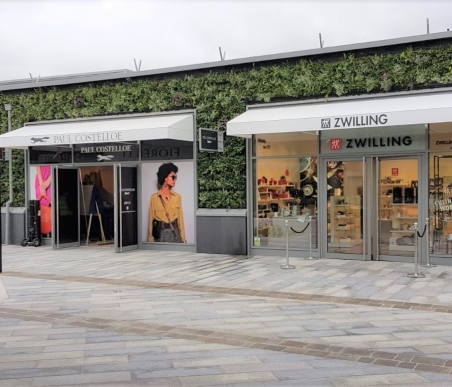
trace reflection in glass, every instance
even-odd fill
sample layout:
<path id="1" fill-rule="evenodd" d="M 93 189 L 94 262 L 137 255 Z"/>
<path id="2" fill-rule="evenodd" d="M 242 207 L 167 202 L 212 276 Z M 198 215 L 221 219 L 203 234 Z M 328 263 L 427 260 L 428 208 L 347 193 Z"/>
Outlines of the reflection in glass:
<path id="1" fill-rule="evenodd" d="M 78 194 L 79 190 L 78 183 L 78 169 L 57 169 L 57 173 L 56 202 L 57 209 L 56 207 L 55 215 L 57 218 L 56 224 L 57 230 L 58 242 L 60 245 L 70 243 L 74 243 L 79 242 L 79 215 L 78 208 L 79 204 L 78 199 Z"/>
<path id="2" fill-rule="evenodd" d="M 261 157 L 284 156 L 297 156 L 307 154 L 318 154 L 318 137 L 315 131 L 309 131 L 307 132 L 301 132 L 279 133 L 255 135 L 253 141 L 253 156 Z"/>

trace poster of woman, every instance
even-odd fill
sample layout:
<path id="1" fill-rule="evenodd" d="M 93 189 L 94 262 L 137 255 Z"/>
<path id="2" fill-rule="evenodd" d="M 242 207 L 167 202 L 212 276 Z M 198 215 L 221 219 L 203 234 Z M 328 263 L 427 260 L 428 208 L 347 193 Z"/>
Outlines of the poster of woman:
<path id="1" fill-rule="evenodd" d="M 150 200 L 149 221 L 149 230 L 148 241 L 153 242 L 182 243 L 186 243 L 184 215 L 181 195 L 174 191 L 178 176 L 179 168 L 174 164 L 170 162 L 161 164 L 157 173 L 157 179 L 159 190 L 152 195 Z"/>
<path id="2" fill-rule="evenodd" d="M 194 176 L 194 166 L 193 161 L 163 161 L 142 164 L 142 199 L 143 213 L 149 216 L 143 216 L 142 231 L 142 241 L 147 242 L 186 243 L 190 244 L 195 242 L 195 215 Z"/>

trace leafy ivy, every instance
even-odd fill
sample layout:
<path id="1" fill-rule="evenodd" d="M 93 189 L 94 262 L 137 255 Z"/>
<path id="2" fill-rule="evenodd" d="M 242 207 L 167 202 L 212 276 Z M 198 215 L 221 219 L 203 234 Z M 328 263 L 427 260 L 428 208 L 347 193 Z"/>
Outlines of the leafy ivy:
<path id="1" fill-rule="evenodd" d="M 229 120 L 244 112 L 247 104 L 275 101 L 384 92 L 452 85 L 452 47 L 438 47 L 429 49 L 416 49 L 408 48 L 398 53 L 360 55 L 344 54 L 340 59 L 303 59 L 293 64 L 284 62 L 277 65 L 240 70 L 233 69 L 223 72 L 211 72 L 197 76 L 191 75 L 161 80 L 145 79 L 135 80 L 127 79 L 104 85 L 81 85 L 75 88 L 53 88 L 5 94 L 0 94 L 0 103 L 13 103 L 12 128 L 20 128 L 25 122 L 131 113 L 168 111 L 180 109 L 196 109 L 198 127 L 216 127 L 221 120 Z M 226 136 L 224 153 L 218 154 L 201 152 L 198 156 L 198 187 L 200 208 L 244 208 L 246 204 L 246 173 L 245 140 Z M 22 151 L 14 151 L 14 206 L 24 205 L 24 163 Z M 0 162 L 2 173 L 1 203 L 5 203 L 8 198 L 8 163 Z M 0 133 L 7 132 L 7 115 L 3 110 L 0 114 Z M 77 105 L 73 103 L 75 97 L 83 99 L 83 104 Z"/>

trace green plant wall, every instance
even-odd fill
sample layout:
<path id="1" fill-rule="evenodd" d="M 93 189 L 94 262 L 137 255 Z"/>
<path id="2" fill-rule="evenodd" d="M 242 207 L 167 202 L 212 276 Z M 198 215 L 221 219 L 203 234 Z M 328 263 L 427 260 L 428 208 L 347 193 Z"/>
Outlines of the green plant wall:
<path id="1" fill-rule="evenodd" d="M 284 63 L 268 67 L 255 67 L 250 70 L 232 70 L 221 73 L 208 73 L 197 76 L 188 76 L 166 80 L 127 80 L 99 86 L 82 85 L 74 89 L 37 89 L 31 92 L 5 95 L 0 94 L 1 104 L 8 102 L 13 104 L 12 129 L 21 127 L 25 122 L 129 113 L 169 111 L 179 109 L 196 109 L 198 127 L 215 128 L 245 111 L 247 104 L 267 102 L 284 99 L 299 99 L 394 91 L 452 85 L 452 47 L 439 48 L 414 50 L 410 48 L 398 53 L 361 56 L 346 55 L 334 61 L 303 59 L 294 64 Z M 202 153 L 198 156 L 199 208 L 245 208 L 246 202 L 245 140 L 238 138 L 226 137 L 224 154 Z M 14 151 L 14 206 L 24 205 L 23 151 Z M 8 183 L 7 163 L 3 163 L 1 200 L 3 204 L 8 198 Z M 0 116 L 0 129 L 2 133 L 7 131 L 7 112 L 1 111 Z M 76 97 L 81 98 L 82 103 L 73 102 Z"/>

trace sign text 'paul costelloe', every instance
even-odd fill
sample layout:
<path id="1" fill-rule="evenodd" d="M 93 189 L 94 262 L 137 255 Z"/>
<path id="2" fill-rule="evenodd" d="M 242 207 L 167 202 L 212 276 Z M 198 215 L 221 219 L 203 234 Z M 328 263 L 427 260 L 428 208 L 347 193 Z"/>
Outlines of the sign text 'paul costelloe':
<path id="1" fill-rule="evenodd" d="M 97 153 L 116 152 L 131 152 L 132 150 L 132 145 L 109 145 L 107 146 L 98 146 L 80 147 L 80 153 Z"/>
<path id="2" fill-rule="evenodd" d="M 54 135 L 53 138 L 55 144 L 70 144 L 85 143 L 108 142 L 114 142 L 123 140 L 123 134 L 122 130 L 117 132 L 108 132 L 88 133 L 70 134 L 58 135 Z"/>

